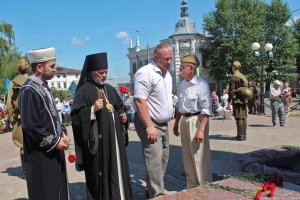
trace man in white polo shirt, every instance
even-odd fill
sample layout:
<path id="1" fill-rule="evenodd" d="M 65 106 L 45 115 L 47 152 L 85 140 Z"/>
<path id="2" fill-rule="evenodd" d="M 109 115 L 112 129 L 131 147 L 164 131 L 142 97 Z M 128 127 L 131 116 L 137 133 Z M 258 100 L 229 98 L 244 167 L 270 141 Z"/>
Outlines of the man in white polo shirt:
<path id="1" fill-rule="evenodd" d="M 134 122 L 137 133 L 141 141 L 146 165 L 146 180 L 147 194 L 151 199 L 161 195 L 164 195 L 164 184 L 163 180 L 169 157 L 169 147 L 168 122 L 171 119 L 173 110 L 172 91 L 172 78 L 168 70 L 172 62 L 173 54 L 172 47 L 163 43 L 158 45 L 157 45 L 154 51 L 154 57 L 151 63 L 139 69 L 136 73 L 134 79 L 134 107 L 136 111 L 134 118 Z"/>

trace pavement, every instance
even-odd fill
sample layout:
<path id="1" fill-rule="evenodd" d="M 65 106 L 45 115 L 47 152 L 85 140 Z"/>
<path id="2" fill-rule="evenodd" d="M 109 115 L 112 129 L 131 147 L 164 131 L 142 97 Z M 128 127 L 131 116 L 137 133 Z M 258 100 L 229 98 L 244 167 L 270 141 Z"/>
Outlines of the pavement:
<path id="1" fill-rule="evenodd" d="M 220 174 L 227 161 L 232 160 L 233 157 L 242 155 L 251 152 L 266 148 L 277 148 L 282 145 L 299 146 L 300 138 L 300 117 L 292 117 L 286 118 L 286 123 L 287 127 L 272 127 L 270 114 L 270 110 L 266 109 L 266 115 L 248 115 L 248 136 L 247 141 L 233 141 L 230 139 L 236 135 L 235 121 L 233 118 L 224 120 L 220 117 L 211 118 L 209 123 L 210 131 L 210 142 L 212 165 L 213 173 Z M 12 142 L 11 137 L 11 133 L 0 134 L 0 200 L 7 200 L 18 199 L 16 200 L 28 199 L 26 181 L 19 178 L 21 171 L 19 149 Z M 165 194 L 171 194 L 182 191 L 186 188 L 186 179 L 183 166 L 180 137 L 174 136 L 172 131 L 175 120 L 169 121 L 170 147 L 170 156 L 167 170 L 164 178 L 165 184 Z M 139 200 L 146 199 L 145 192 L 145 168 L 143 160 L 141 144 L 136 132 L 129 130 L 130 143 L 126 149 L 131 173 L 134 198 Z M 67 166 L 69 180 L 70 196 L 72 200 L 81 200 L 86 199 L 85 178 L 83 172 L 76 172 L 74 164 L 68 163 Z M 295 115 L 299 114 L 299 110 L 293 110 L 290 115 Z M 68 127 L 69 136 L 72 138 L 72 128 Z M 300 99 L 295 99 L 294 104 L 300 101 Z"/>

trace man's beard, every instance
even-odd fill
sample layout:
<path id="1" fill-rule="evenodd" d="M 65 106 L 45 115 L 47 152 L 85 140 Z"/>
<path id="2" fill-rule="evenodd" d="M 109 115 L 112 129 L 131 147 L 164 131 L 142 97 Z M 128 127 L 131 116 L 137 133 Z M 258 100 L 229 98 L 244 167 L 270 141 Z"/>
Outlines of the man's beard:
<path id="1" fill-rule="evenodd" d="M 104 85 L 105 83 L 106 82 L 102 82 L 100 78 L 93 77 L 93 79 L 96 83 L 100 85 Z"/>

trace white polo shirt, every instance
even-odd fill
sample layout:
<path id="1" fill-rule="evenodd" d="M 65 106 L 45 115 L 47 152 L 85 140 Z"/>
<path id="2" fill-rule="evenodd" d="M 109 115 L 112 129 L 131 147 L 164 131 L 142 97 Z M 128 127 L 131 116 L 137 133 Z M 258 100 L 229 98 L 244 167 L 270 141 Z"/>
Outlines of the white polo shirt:
<path id="1" fill-rule="evenodd" d="M 270 90 L 269 95 L 269 99 L 272 100 L 280 100 L 280 96 L 279 96 L 275 98 L 273 97 L 275 96 L 281 93 L 281 92 L 280 88 L 277 88 L 277 89 L 274 87 L 273 86 Z"/>
<path id="2" fill-rule="evenodd" d="M 167 122 L 171 119 L 173 110 L 172 89 L 172 78 L 169 72 L 162 73 L 162 72 L 153 60 L 152 62 L 145 66 L 139 69 L 136 73 L 134 79 L 133 89 L 134 93 L 134 98 L 146 99 L 149 109 L 150 117 L 155 121 L 161 123 Z M 134 103 L 134 108 L 136 111 L 136 106 Z"/>
<path id="3" fill-rule="evenodd" d="M 200 77 L 196 75 L 195 75 L 192 80 L 188 82 L 184 79 L 181 83 L 178 90 L 178 104 L 175 106 L 177 107 L 179 112 L 183 114 L 186 113 L 195 113 L 200 112 L 201 114 L 205 114 L 211 116 L 212 116 L 212 105 L 209 86 L 207 82 Z"/>

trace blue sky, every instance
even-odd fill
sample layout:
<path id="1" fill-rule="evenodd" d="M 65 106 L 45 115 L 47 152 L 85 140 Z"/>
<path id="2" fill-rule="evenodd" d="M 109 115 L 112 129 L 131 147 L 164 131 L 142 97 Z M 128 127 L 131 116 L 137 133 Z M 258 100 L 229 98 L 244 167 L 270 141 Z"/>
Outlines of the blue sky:
<path id="1" fill-rule="evenodd" d="M 7 0 L 1 2 L 0 13 L 0 21 L 4 20 L 13 25 L 16 37 L 16 44 L 23 55 L 31 49 L 47 47 L 55 47 L 57 51 L 57 57 L 64 61 L 57 60 L 57 64 L 64 67 L 76 69 L 81 69 L 86 55 L 101 52 L 107 52 L 109 65 L 109 77 L 126 77 L 129 72 L 129 62 L 126 56 L 129 47 L 128 40 L 130 37 L 133 41 L 133 45 L 135 45 L 135 38 L 139 36 L 141 48 L 146 48 L 146 38 L 135 31 L 137 28 L 148 37 L 149 46 L 157 45 L 161 39 L 166 39 L 171 35 L 175 29 L 175 23 L 180 17 L 181 0 L 105 0 L 29 0 Z M 195 20 L 197 32 L 202 33 L 203 15 L 214 9 L 215 0 L 188 0 L 189 13 L 191 19 Z M 287 2 L 292 10 L 300 9 L 300 0 L 283 0 Z M 293 17 L 300 16 L 300 11 L 293 12 Z"/>

